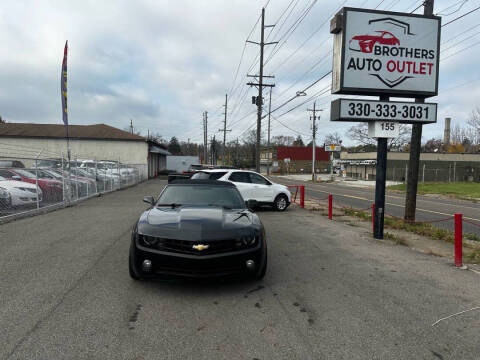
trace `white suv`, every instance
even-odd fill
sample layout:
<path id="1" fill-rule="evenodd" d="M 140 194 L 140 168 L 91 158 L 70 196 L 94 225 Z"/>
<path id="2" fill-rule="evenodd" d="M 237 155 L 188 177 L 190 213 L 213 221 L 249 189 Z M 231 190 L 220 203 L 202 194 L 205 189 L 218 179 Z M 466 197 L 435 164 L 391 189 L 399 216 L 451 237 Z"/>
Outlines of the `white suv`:
<path id="1" fill-rule="evenodd" d="M 202 170 L 195 173 L 191 179 L 205 179 L 225 181 L 234 183 L 240 192 L 244 200 L 256 200 L 259 205 L 271 205 L 278 211 L 284 211 L 290 205 L 291 199 L 291 194 L 286 186 L 272 182 L 260 174 L 252 171 L 239 170 L 233 169 L 215 169 L 211 170 Z"/>

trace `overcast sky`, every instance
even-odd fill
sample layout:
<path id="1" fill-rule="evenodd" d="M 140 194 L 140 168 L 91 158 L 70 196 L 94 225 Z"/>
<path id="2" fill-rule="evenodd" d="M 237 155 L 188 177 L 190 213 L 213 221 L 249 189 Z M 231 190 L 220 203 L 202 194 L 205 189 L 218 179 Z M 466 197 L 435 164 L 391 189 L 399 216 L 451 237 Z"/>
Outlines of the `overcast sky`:
<path id="1" fill-rule="evenodd" d="M 128 127 L 131 118 L 136 129 L 146 135 L 147 131 L 194 142 L 202 142 L 202 112 L 209 112 L 209 132 L 218 134 L 222 124 L 225 93 L 229 93 L 228 125 L 232 129 L 226 141 L 241 137 L 255 121 L 255 106 L 250 103 L 256 89 L 246 87 L 246 75 L 258 52 L 258 45 L 247 44 L 235 83 L 234 78 L 246 40 L 267 0 L 121 0 L 43 1 L 3 0 L 0 4 L 0 41 L 2 48 L 0 59 L 0 115 L 9 122 L 61 123 L 60 73 L 65 39 L 69 41 L 68 75 L 69 117 L 71 124 L 88 124 L 103 123 L 122 128 Z M 266 74 L 275 75 L 272 103 L 275 108 L 331 69 L 332 37 L 329 33 L 329 20 L 341 5 L 412 12 L 422 1 L 404 0 L 270 0 L 266 8 L 266 24 L 276 24 L 267 40 L 274 41 L 280 38 L 311 5 L 310 11 L 286 40 L 266 48 Z M 427 100 L 439 103 L 438 124 L 424 126 L 424 139 L 441 136 L 445 116 L 453 117 L 452 124 L 463 124 L 480 100 L 480 74 L 478 63 L 480 56 L 480 38 L 479 11 L 443 27 L 439 96 Z M 306 108 L 313 104 L 308 103 L 282 116 L 286 111 L 329 86 L 332 78 L 328 76 L 306 92 L 308 97 L 296 99 L 273 114 L 296 133 L 272 119 L 272 135 L 296 135 L 301 133 L 305 142 L 309 142 L 310 122 Z M 316 101 L 324 110 L 319 125 L 319 140 L 328 132 L 337 131 L 342 133 L 353 124 L 328 122 L 330 101 L 336 97 L 327 92 Z M 469 0 L 459 9 L 462 2 L 454 0 L 435 0 L 435 14 L 445 9 L 444 23 L 480 5 L 479 0 Z M 260 29 L 257 25 L 250 39 L 258 42 Z M 258 72 L 258 64 L 250 72 Z M 276 54 L 269 59 L 272 48 Z M 345 143 L 352 143 L 345 137 Z"/>

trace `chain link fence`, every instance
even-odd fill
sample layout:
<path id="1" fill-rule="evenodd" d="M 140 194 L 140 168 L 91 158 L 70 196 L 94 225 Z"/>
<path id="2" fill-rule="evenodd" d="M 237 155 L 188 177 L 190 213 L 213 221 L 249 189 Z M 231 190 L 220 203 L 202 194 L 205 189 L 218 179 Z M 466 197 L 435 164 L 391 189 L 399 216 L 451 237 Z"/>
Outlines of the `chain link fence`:
<path id="1" fill-rule="evenodd" d="M 148 175 L 147 164 L 124 164 L 117 160 L 82 159 L 78 156 L 72 156 L 69 162 L 66 157 L 61 155 L 57 157 L 50 153 L 44 154 L 40 153 L 34 157 L 25 156 L 5 157 L 0 155 L 0 221 L 30 214 L 34 214 L 55 207 L 63 207 L 87 198 L 134 185 L 147 179 Z"/>
<path id="2" fill-rule="evenodd" d="M 421 161 L 419 168 L 419 182 L 480 182 L 480 162 L 475 162 L 464 163 L 460 162 L 445 162 Z M 353 163 L 345 164 L 344 169 L 345 176 L 353 179 L 366 180 L 375 180 L 376 172 L 376 167 L 375 162 L 371 161 L 368 163 L 361 163 L 357 164 Z M 386 178 L 388 181 L 401 182 L 405 182 L 407 178 L 408 170 L 409 165 L 407 161 L 389 161 L 387 164 L 387 171 Z"/>

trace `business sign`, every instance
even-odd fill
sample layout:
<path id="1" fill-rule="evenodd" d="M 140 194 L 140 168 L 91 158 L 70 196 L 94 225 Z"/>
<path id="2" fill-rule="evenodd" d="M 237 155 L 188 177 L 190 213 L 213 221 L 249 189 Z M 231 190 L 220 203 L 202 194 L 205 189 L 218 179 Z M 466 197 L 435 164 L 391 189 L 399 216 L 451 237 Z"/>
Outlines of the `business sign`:
<path id="1" fill-rule="evenodd" d="M 339 94 L 376 95 L 386 94 L 402 97 L 428 97 L 437 95 L 438 89 L 440 25 L 440 17 L 352 8 L 345 7 L 331 21 L 331 31 L 334 35 L 334 51 L 332 82 L 332 93 Z"/>
<path id="2" fill-rule="evenodd" d="M 369 137 L 376 138 L 395 138 L 399 136 L 399 123 L 395 122 L 388 122 L 385 121 L 381 122 L 368 122 L 368 133 Z"/>
<path id="3" fill-rule="evenodd" d="M 327 152 L 340 152 L 341 150 L 341 146 L 339 145 L 325 145 L 324 151 L 325 150 Z"/>
<path id="4" fill-rule="evenodd" d="M 435 123 L 437 116 L 437 104 L 433 103 L 418 103 L 410 102 L 382 101 L 368 100 L 346 99 L 335 99 L 331 104 L 330 120 L 333 121 L 392 121 L 404 123 Z"/>

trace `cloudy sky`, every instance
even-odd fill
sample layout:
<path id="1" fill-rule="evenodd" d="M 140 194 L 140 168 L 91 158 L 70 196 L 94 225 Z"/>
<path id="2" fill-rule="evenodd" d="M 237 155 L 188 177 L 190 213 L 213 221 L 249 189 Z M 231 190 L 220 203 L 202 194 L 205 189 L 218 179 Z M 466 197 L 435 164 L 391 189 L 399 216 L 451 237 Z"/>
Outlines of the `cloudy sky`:
<path id="1" fill-rule="evenodd" d="M 127 127 L 132 119 L 135 129 L 145 134 L 149 131 L 167 138 L 175 136 L 185 141 L 202 142 L 202 112 L 208 110 L 210 135 L 222 127 L 224 95 L 229 92 L 228 127 L 232 129 L 227 140 L 241 138 L 255 122 L 255 108 L 250 101 L 256 90 L 246 86 L 246 74 L 258 72 L 258 45 L 244 43 L 251 32 L 250 40 L 258 41 L 260 28 L 256 23 L 262 8 L 266 4 L 266 24 L 277 24 L 266 32 L 269 41 L 280 41 L 279 45 L 266 47 L 265 74 L 275 75 L 271 108 L 277 107 L 331 69 L 332 37 L 329 33 L 329 20 L 341 5 L 411 12 L 423 1 L 403 0 L 210 0 L 85 0 L 79 1 L 5 0 L 0 3 L 0 41 L 3 50 L 0 57 L 0 115 L 9 122 L 61 123 L 60 72 L 65 39 L 69 41 L 68 78 L 69 96 L 69 115 L 71 124 L 87 124 L 104 123 L 121 128 Z M 424 139 L 442 135 L 443 117 L 452 116 L 454 125 L 464 123 L 473 109 L 480 104 L 480 71 L 478 66 L 480 35 L 479 11 L 443 27 L 439 96 L 427 100 L 439 103 L 438 124 L 424 126 Z M 315 95 L 319 106 L 324 109 L 319 125 L 319 138 L 332 131 L 345 132 L 352 124 L 329 123 L 329 103 L 334 98 L 328 90 L 332 77 L 327 77 L 308 90 L 306 97 L 296 99 L 273 113 L 278 120 L 272 120 L 272 135 L 303 135 L 304 141 L 309 142 L 310 122 L 306 108 L 312 106 L 309 102 L 283 115 L 287 111 Z M 442 13 L 444 23 L 479 6 L 480 1 L 435 0 L 435 13 Z"/>

